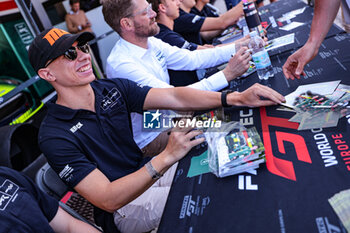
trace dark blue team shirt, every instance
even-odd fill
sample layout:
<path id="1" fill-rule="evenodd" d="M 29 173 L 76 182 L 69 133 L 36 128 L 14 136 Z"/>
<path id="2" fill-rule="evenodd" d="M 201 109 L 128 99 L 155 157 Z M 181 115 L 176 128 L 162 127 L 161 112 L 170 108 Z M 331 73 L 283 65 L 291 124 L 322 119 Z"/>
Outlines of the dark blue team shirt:
<path id="1" fill-rule="evenodd" d="M 162 24 L 158 23 L 160 30 L 159 32 L 155 37 L 160 39 L 165 42 L 173 46 L 178 46 L 176 47 L 187 49 L 191 51 L 196 50 L 198 46 L 197 44 L 190 42 L 186 41 L 183 36 L 176 32 L 170 29 L 166 26 Z"/>
<path id="2" fill-rule="evenodd" d="M 206 4 L 200 12 L 196 7 L 191 8 L 191 9 L 190 13 L 204 17 L 219 17 L 219 16 L 216 11 L 213 10 L 208 6 Z M 207 44 L 212 44 L 213 42 L 213 40 L 206 40 L 202 38 L 202 43 Z"/>
<path id="3" fill-rule="evenodd" d="M 87 175 L 97 167 L 100 170 L 112 181 L 129 174 L 139 169 L 143 162 L 143 157 L 142 153 L 133 139 L 130 117 L 130 112 L 135 112 L 142 113 L 144 101 L 150 87 L 145 86 L 141 87 L 134 82 L 124 79 L 104 79 L 90 83 L 95 93 L 95 112 L 84 110 L 74 110 L 51 102 L 47 104 L 48 109 L 48 113 L 46 117 L 43 121 L 39 133 L 39 145 L 52 167 L 60 176 L 63 181 L 73 188 Z"/>
<path id="4" fill-rule="evenodd" d="M 28 178 L 22 174 L 9 168 L 0 166 L 0 232 L 27 233 L 54 233 L 53 229 L 50 227 L 49 223 L 57 213 L 58 209 L 58 201 L 44 193 Z"/>
<path id="5" fill-rule="evenodd" d="M 204 22 L 205 18 L 201 16 L 186 12 L 181 9 L 180 10 L 180 16 L 176 19 L 174 21 L 174 31 L 178 33 L 184 37 L 186 41 L 192 42 L 199 45 L 203 45 L 203 43 L 200 34 L 200 30 Z"/>
<path id="6" fill-rule="evenodd" d="M 95 94 L 95 112 L 84 110 L 75 110 L 56 104 L 53 102 L 47 104 L 48 109 L 48 113 L 41 125 L 39 133 L 39 144 L 42 151 L 47 158 L 50 165 L 59 175 L 63 181 L 73 188 L 92 171 L 97 168 L 111 181 L 115 180 L 138 170 L 145 162 L 141 151 L 133 139 L 131 124 L 130 113 L 135 112 L 142 113 L 145 99 L 150 87 L 137 85 L 136 83 L 125 79 L 103 79 L 92 82 L 91 85 Z M 109 213 L 103 211 L 95 208 L 95 220 L 104 220 Z"/>
<path id="7" fill-rule="evenodd" d="M 160 32 L 154 37 L 156 37 L 169 44 L 173 46 L 175 46 L 192 51 L 197 49 L 197 44 L 186 41 L 181 35 L 168 28 L 168 27 L 162 24 L 158 23 L 158 24 L 160 28 Z M 186 86 L 199 81 L 196 73 L 196 71 L 180 71 L 170 70 L 169 68 L 168 72 L 170 77 L 170 84 L 174 86 Z"/>
<path id="8" fill-rule="evenodd" d="M 200 11 L 195 7 L 191 8 L 190 13 L 198 15 L 205 17 L 219 17 L 219 16 L 216 11 L 212 10 L 211 8 L 206 5 L 205 5 L 201 11 Z"/>

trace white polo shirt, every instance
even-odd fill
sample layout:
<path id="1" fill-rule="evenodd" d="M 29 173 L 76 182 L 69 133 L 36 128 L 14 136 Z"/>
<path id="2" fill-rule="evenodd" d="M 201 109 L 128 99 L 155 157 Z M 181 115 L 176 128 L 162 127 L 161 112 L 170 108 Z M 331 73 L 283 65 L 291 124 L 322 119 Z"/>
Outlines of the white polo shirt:
<path id="1" fill-rule="evenodd" d="M 107 59 L 106 72 L 108 78 L 122 78 L 129 79 L 139 84 L 145 85 L 158 88 L 167 88 L 172 87 L 169 83 L 169 79 L 168 69 L 177 70 L 193 70 L 209 68 L 227 62 L 235 52 L 235 44 L 215 48 L 191 51 L 172 46 L 154 37 L 148 38 L 148 50 L 128 42 L 120 37 Z M 135 143 L 141 148 L 145 147 L 158 136 L 161 132 L 148 132 L 142 131 L 143 123 L 142 114 L 132 113 L 132 123 Z M 228 83 L 222 71 L 220 71 L 206 79 L 204 79 L 188 86 L 189 87 L 202 90 L 217 91 L 222 89 L 228 85 Z M 172 111 L 166 110 L 159 110 L 163 114 L 172 115 Z"/>

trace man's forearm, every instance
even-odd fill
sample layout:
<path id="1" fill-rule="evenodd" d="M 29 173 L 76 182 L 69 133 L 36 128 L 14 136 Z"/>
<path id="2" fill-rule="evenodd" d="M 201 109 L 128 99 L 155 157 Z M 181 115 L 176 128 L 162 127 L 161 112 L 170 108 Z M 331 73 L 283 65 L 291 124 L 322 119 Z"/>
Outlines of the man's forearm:
<path id="1" fill-rule="evenodd" d="M 189 88 L 174 88 L 174 95 L 175 99 L 178 103 L 178 106 L 180 106 L 180 109 L 175 109 L 178 110 L 200 110 L 214 108 L 221 106 L 221 94 L 217 92 L 207 91 L 203 91 L 195 89 Z"/>
<path id="2" fill-rule="evenodd" d="M 234 24 L 238 21 L 243 12 L 241 3 L 230 10 L 223 14 L 218 17 L 206 17 L 206 18 L 200 30 L 201 31 L 223 30 L 230 26 Z"/>
<path id="3" fill-rule="evenodd" d="M 116 210 L 131 202 L 151 187 L 156 180 L 152 179 L 151 175 L 144 165 L 141 169 L 128 175 L 111 182 L 108 188 L 108 192 L 105 192 L 106 196 L 104 196 L 108 199 L 107 204 L 104 209 L 111 212 Z M 174 155 L 165 150 L 151 160 L 152 166 L 156 171 L 162 175 L 174 164 L 179 160 L 179 153 L 174 152 Z"/>
<path id="4" fill-rule="evenodd" d="M 243 3 L 241 2 L 234 7 L 219 17 L 223 17 L 225 24 L 225 28 L 227 28 L 229 26 L 233 25 L 233 23 L 236 23 L 243 14 Z"/>
<path id="5" fill-rule="evenodd" d="M 307 42 L 313 44 L 314 44 L 318 49 L 328 32 L 337 14 L 340 4 L 340 0 L 335 0 L 331 1 L 327 0 L 316 0 L 315 3 L 314 16 L 312 22 L 310 34 L 309 38 Z"/>
<path id="6" fill-rule="evenodd" d="M 222 94 L 218 92 L 196 90 L 188 87 L 178 87 L 174 88 L 152 88 L 148 93 L 144 102 L 143 110 L 152 109 L 170 109 L 180 111 L 202 110 L 216 108 L 222 106 Z M 282 95 L 270 88 L 257 83 L 242 92 L 235 92 L 231 93 L 226 96 L 226 101 L 228 105 L 237 106 L 247 106 L 256 107 L 265 106 L 282 103 L 285 99 Z M 262 96 L 265 99 L 261 99 Z"/>
<path id="7" fill-rule="evenodd" d="M 221 34 L 223 30 L 215 30 L 211 31 L 202 31 L 200 32 L 201 36 L 204 40 L 209 41 L 215 37 L 219 35 L 220 35 L 220 32 Z"/>
<path id="8" fill-rule="evenodd" d="M 150 175 L 145 167 L 143 167 L 132 173 L 111 182 L 100 170 L 96 169 L 90 173 L 74 187 L 76 191 L 94 205 L 104 210 L 112 213 L 135 199 L 145 191 L 155 182 Z M 156 170 L 162 174 L 170 167 L 167 165 L 162 156 L 156 158 L 152 163 Z M 95 192 L 94 190 L 100 190 L 99 192 Z"/>
<path id="9" fill-rule="evenodd" d="M 209 91 L 204 91 L 186 87 L 178 87 L 174 88 L 164 88 L 160 89 L 156 88 L 152 88 L 146 98 L 144 106 L 144 109 L 170 109 L 180 111 L 205 110 L 207 109 L 216 108 L 222 106 L 221 101 L 221 93 L 217 92 Z M 240 93 L 236 92 L 230 94 L 230 97 L 227 102 L 230 105 L 241 105 L 240 97 Z"/>
<path id="10" fill-rule="evenodd" d="M 50 225 L 56 233 L 76 233 L 80 232 L 89 233 L 98 233 L 99 231 L 92 226 L 75 218 L 59 207 L 56 214 L 53 219 L 49 222 Z"/>

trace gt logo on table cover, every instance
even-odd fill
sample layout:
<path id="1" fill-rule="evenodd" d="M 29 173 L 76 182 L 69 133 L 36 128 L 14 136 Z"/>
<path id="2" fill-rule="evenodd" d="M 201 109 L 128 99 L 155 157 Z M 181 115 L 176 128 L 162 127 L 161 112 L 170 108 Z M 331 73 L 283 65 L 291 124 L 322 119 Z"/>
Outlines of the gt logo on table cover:
<path id="1" fill-rule="evenodd" d="M 298 129 L 298 123 L 290 122 L 289 123 L 288 119 L 276 117 L 267 116 L 266 110 L 263 106 L 260 110 L 263 139 L 264 144 L 265 148 L 266 160 L 267 167 L 270 172 L 276 175 L 292 180 L 296 181 L 296 177 L 293 162 L 278 158 L 273 155 L 269 126 L 275 126 L 293 129 Z M 295 134 L 278 131 L 275 132 L 279 153 L 286 154 L 284 146 L 284 142 L 289 142 L 293 144 L 295 148 L 298 160 L 309 163 L 312 163 L 304 138 L 302 136 Z"/>

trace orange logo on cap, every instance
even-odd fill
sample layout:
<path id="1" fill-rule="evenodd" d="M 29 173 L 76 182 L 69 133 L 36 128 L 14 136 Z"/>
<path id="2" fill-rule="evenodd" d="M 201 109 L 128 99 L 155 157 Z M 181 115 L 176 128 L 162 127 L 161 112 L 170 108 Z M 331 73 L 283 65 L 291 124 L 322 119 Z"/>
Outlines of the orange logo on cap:
<path id="1" fill-rule="evenodd" d="M 61 29 L 54 28 L 52 29 L 42 38 L 45 39 L 49 42 L 51 46 L 61 37 L 65 34 L 69 34 L 69 33 Z"/>

